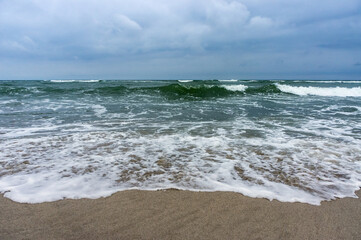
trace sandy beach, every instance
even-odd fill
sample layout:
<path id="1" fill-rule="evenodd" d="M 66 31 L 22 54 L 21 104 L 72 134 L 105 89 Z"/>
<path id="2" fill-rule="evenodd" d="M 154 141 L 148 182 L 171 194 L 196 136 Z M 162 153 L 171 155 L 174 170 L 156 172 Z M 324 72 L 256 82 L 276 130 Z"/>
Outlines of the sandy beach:
<path id="1" fill-rule="evenodd" d="M 322 202 L 321 206 L 316 206 L 299 203 L 286 203 L 246 197 L 238 193 L 224 192 L 194 192 L 173 190 L 159 191 L 140 191 L 132 190 L 117 193 L 107 198 L 96 199 L 64 200 L 54 202 L 37 204 L 20 204 L 0 196 L 0 239 L 361 239 L 361 199 L 348 198 L 327 202 Z M 360 190 L 357 195 L 361 197 Z"/>

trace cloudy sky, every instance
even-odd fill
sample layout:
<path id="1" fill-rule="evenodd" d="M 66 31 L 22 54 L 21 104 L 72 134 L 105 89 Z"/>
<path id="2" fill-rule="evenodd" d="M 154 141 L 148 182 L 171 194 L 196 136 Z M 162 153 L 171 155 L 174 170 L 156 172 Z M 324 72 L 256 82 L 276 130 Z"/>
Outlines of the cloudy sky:
<path id="1" fill-rule="evenodd" d="M 0 0 L 0 79 L 231 79 L 361 79 L 361 0 L 356 0 L 197 0 L 7 0 Z"/>

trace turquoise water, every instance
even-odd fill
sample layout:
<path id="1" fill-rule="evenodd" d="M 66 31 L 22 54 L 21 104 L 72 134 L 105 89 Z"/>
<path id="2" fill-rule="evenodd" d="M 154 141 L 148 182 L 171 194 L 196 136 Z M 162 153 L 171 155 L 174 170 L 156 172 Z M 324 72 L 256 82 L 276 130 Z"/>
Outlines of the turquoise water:
<path id="1" fill-rule="evenodd" d="M 47 81 L 0 81 L 0 191 L 13 200 L 21 202 L 37 202 L 52 201 L 64 198 L 96 198 L 127 189 L 155 189 L 174 188 L 201 191 L 234 191 L 253 197 L 261 197 L 290 202 L 296 201 L 317 204 L 324 200 L 346 197 L 355 197 L 354 192 L 361 187 L 361 81 L 282 81 L 230 80 L 196 81 L 187 80 L 171 81 L 155 81 L 51 80 Z"/>

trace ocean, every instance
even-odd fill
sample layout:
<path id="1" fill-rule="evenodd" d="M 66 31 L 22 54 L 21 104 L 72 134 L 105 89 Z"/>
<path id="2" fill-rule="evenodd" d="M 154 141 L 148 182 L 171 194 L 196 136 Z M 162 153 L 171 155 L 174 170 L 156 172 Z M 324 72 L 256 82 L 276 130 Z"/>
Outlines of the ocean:
<path id="1" fill-rule="evenodd" d="M 36 80 L 30 81 L 0 81 L 0 191 L 6 197 L 18 202 L 35 203 L 53 201 L 66 198 L 96 198 L 108 196 L 118 191 L 130 189 L 155 190 L 172 188 L 195 191 L 233 191 L 252 197 L 274 199 L 285 202 L 300 202 L 318 205 L 323 201 L 347 197 L 356 197 L 355 193 L 361 186 L 361 81 L 251 80 L 139 80 L 135 81 L 115 80 Z"/>

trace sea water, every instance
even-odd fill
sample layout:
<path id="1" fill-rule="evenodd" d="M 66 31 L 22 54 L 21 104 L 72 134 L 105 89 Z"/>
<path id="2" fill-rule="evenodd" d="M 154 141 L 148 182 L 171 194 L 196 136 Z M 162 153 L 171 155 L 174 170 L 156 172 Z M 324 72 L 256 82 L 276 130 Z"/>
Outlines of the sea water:
<path id="1" fill-rule="evenodd" d="M 288 202 L 302 202 L 318 205 L 321 201 L 347 197 L 356 197 L 355 192 L 361 185 L 361 81 L 282 81 L 231 80 L 198 81 L 194 80 L 164 81 L 57 80 L 39 81 L 0 81 L 0 192 L 13 201 L 35 203 L 70 198 L 97 198 L 128 189 L 151 190 L 173 188 L 197 191 L 235 191 L 251 197 L 265 198 Z"/>

